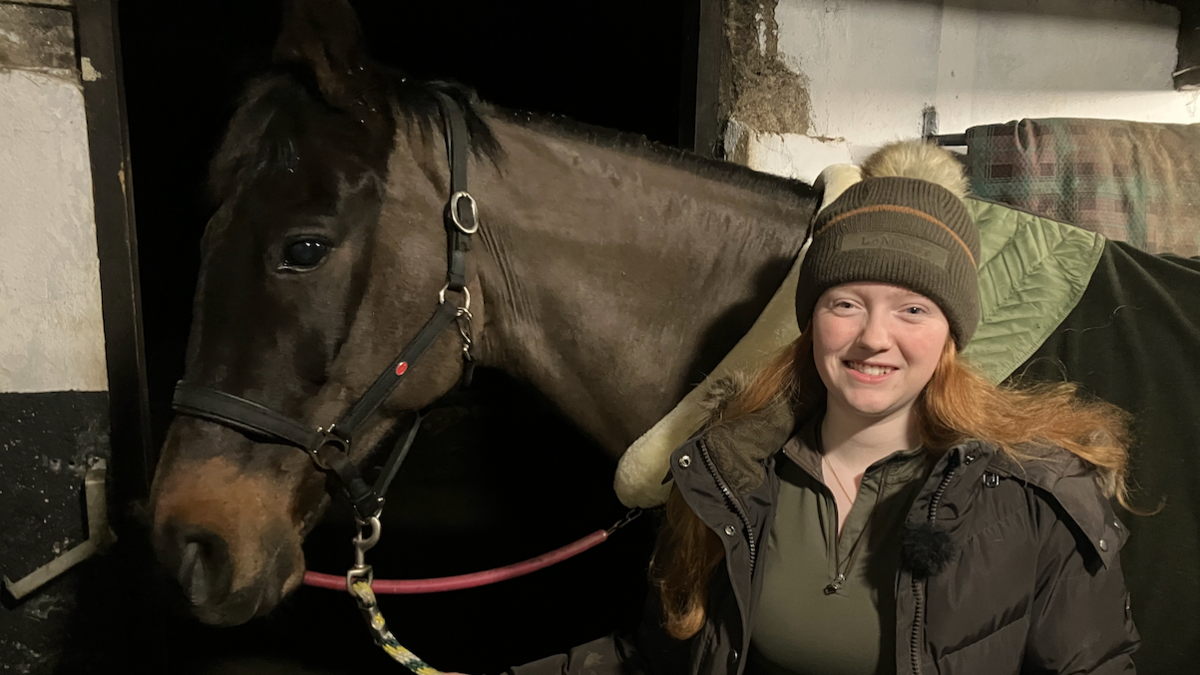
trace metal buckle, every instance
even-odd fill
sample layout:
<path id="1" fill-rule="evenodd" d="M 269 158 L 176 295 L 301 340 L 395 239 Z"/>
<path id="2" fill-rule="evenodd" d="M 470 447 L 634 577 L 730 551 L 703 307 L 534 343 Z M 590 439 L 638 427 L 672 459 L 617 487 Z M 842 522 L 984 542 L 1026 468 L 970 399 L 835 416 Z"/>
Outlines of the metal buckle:
<path id="1" fill-rule="evenodd" d="M 464 300 L 464 304 L 459 307 L 460 313 L 469 311 L 471 302 L 471 296 L 468 288 L 464 286 L 461 290 Z M 446 299 L 445 300 L 446 293 L 449 289 L 449 285 L 447 282 L 439 292 L 439 304 L 445 303 Z"/>
<path id="2" fill-rule="evenodd" d="M 321 441 L 314 447 L 304 449 L 319 469 L 326 471 L 332 471 L 332 467 L 327 464 L 320 456 L 319 451 L 327 445 L 335 445 L 340 452 L 348 455 L 350 448 L 350 441 L 341 437 L 336 432 L 336 425 L 332 425 L 327 429 L 320 427 L 317 428 L 317 433 L 321 435 Z"/>
<path id="3" fill-rule="evenodd" d="M 448 206 L 452 223 L 464 234 L 471 235 L 477 232 L 479 228 L 479 222 L 477 202 L 467 191 L 458 191 L 451 195 Z M 469 229 L 462 224 L 459 218 L 458 209 L 458 203 L 463 199 L 468 199 L 470 210 L 472 216 L 473 226 Z"/>

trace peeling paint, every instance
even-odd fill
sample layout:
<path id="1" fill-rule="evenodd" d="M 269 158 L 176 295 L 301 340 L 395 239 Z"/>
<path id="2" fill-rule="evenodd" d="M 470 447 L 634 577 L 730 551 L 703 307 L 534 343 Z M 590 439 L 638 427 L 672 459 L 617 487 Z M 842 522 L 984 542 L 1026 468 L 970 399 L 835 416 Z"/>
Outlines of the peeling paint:
<path id="1" fill-rule="evenodd" d="M 81 73 L 83 81 L 92 82 L 97 81 L 101 79 L 101 74 L 91 64 L 90 58 L 86 57 L 81 57 Z"/>
<path id="2" fill-rule="evenodd" d="M 26 602 L 23 611 L 26 616 L 35 621 L 44 621 L 49 618 L 52 613 L 56 611 L 62 611 L 67 608 L 67 604 L 64 598 L 53 594 L 45 594 L 33 598 Z"/>
<path id="3" fill-rule="evenodd" d="M 21 675 L 28 675 L 33 672 L 33 667 L 42 665 L 47 660 L 47 656 L 18 641 L 0 640 L 0 647 L 10 646 L 8 650 L 0 649 L 0 653 L 17 653 L 22 658 L 22 662 L 4 664 L 4 670 Z"/>
<path id="4" fill-rule="evenodd" d="M 753 132 L 742 122 L 738 120 L 730 120 L 725 129 L 723 144 L 725 153 L 724 159 L 743 165 L 747 164 L 749 159 L 749 141 Z"/>
<path id="5" fill-rule="evenodd" d="M 760 56 L 765 57 L 767 52 L 766 32 L 767 28 L 763 15 L 760 13 L 756 13 L 754 17 L 757 23 L 759 50 Z"/>
<path id="6" fill-rule="evenodd" d="M 50 8 L 0 3 L 0 67 L 38 71 L 46 69 L 61 70 L 73 70 L 75 64 L 73 19 L 70 12 Z"/>
<path id="7" fill-rule="evenodd" d="M 810 102 L 807 84 L 803 75 L 782 60 L 778 47 L 778 24 L 775 17 L 778 0 L 750 3 L 743 0 L 728 0 L 725 31 L 729 54 L 722 69 L 720 90 L 721 120 L 740 120 L 756 131 L 783 134 L 805 134 L 810 128 Z M 737 153 L 736 148 L 726 148 L 726 156 Z"/>

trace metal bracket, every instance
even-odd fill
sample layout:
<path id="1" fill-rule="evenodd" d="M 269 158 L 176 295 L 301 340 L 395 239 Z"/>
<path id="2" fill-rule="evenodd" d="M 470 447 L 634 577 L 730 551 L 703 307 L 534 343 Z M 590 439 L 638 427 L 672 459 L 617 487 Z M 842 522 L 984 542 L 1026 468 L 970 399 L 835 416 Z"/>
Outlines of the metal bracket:
<path id="1" fill-rule="evenodd" d="M 86 541 L 67 551 L 15 582 L 4 576 L 3 582 L 6 589 L 16 601 L 24 598 L 81 562 L 101 551 L 117 539 L 109 527 L 107 516 L 106 485 L 106 462 L 100 459 L 86 472 L 84 482 L 88 536 Z"/>
<path id="2" fill-rule="evenodd" d="M 935 137 L 938 133 L 938 114 L 934 105 L 926 105 L 922 111 L 922 128 L 921 137 L 927 140 Z"/>

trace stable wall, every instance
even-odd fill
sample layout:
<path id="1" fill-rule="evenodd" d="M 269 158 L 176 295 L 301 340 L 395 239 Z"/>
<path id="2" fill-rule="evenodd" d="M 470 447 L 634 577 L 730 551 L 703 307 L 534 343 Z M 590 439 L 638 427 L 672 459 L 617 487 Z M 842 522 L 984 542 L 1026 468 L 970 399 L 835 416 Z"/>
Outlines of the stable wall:
<path id="1" fill-rule="evenodd" d="M 1177 63 L 1178 9 L 1144 0 L 953 0 L 944 2 L 912 0 L 780 0 L 776 3 L 747 3 L 731 0 L 727 13 L 731 52 L 721 101 L 730 118 L 723 138 L 726 156 L 754 168 L 811 181 L 828 163 L 858 161 L 886 142 L 922 135 L 925 110 L 936 110 L 938 133 L 959 133 L 971 126 L 1040 117 L 1082 117 L 1177 123 L 1200 122 L 1199 91 L 1175 92 L 1171 75 Z M 763 115 L 763 109 L 772 106 L 789 114 Z M 774 76 L 765 81 L 757 74 L 774 69 Z"/>

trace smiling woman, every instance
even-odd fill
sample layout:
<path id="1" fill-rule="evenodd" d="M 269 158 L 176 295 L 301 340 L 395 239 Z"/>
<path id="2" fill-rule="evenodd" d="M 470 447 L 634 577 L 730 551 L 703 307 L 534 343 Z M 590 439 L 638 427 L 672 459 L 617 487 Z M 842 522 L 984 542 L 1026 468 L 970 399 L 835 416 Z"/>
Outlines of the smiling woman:
<path id="1" fill-rule="evenodd" d="M 874 282 L 856 282 L 835 287 L 825 292 L 817 302 L 812 321 L 814 360 L 821 378 L 829 390 L 829 410 L 826 415 L 877 425 L 898 423 L 905 429 L 916 429 L 908 422 L 915 402 L 931 378 L 947 341 L 951 339 L 949 325 L 943 312 L 933 300 L 902 287 Z M 916 447 L 915 434 L 904 433 L 905 447 Z"/>

